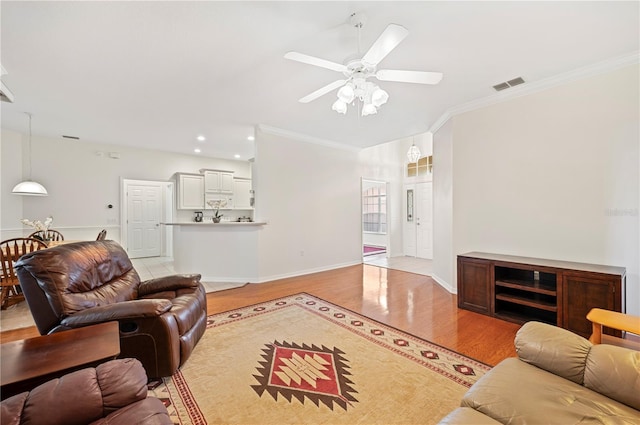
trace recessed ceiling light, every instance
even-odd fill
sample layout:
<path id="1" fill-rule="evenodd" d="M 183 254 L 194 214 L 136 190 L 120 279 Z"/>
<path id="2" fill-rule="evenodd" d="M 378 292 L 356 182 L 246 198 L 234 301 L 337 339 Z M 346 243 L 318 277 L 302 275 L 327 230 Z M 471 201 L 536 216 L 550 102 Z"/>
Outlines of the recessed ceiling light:
<path id="1" fill-rule="evenodd" d="M 248 135 L 247 140 L 252 141 L 256 140 L 255 139 L 255 137 L 253 136 L 249 136 Z"/>
<path id="2" fill-rule="evenodd" d="M 198 135 L 197 138 L 198 141 L 204 141 L 206 140 L 205 136 L 201 135 Z"/>
<path id="3" fill-rule="evenodd" d="M 239 159 L 241 156 L 239 154 L 235 154 L 234 157 L 234 158 Z"/>
<path id="4" fill-rule="evenodd" d="M 194 151 L 196 153 L 201 153 L 201 149 L 197 148 L 195 148 Z"/>

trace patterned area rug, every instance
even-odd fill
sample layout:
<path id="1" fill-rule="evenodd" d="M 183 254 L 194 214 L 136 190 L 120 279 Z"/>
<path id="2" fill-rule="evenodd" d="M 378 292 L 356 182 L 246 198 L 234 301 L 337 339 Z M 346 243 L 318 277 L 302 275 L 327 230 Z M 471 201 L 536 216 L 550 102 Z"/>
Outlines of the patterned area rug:
<path id="1" fill-rule="evenodd" d="M 307 294 L 291 296 L 209 317 L 207 330 L 190 358 L 180 371 L 171 377 L 150 383 L 150 394 L 163 400 L 176 424 L 423 424 L 436 423 L 459 404 L 464 392 L 490 368 L 481 363 Z"/>

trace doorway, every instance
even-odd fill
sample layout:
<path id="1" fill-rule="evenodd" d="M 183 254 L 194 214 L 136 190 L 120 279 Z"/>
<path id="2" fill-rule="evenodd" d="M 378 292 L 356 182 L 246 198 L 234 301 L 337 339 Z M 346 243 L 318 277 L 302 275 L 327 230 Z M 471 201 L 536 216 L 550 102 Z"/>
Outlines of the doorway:
<path id="1" fill-rule="evenodd" d="M 166 256 L 172 256 L 172 237 L 171 226 L 160 226 L 164 223 L 173 221 L 173 193 L 174 187 L 173 182 L 148 181 L 123 179 L 121 200 L 122 210 L 121 241 L 130 258 L 140 258 Z"/>
<path id="2" fill-rule="evenodd" d="M 362 179 L 361 187 L 362 233 L 362 252 L 363 258 L 368 258 L 374 256 L 381 256 L 388 257 L 389 253 L 389 245 L 388 206 L 387 198 L 388 188 L 388 182 L 382 181 Z"/>

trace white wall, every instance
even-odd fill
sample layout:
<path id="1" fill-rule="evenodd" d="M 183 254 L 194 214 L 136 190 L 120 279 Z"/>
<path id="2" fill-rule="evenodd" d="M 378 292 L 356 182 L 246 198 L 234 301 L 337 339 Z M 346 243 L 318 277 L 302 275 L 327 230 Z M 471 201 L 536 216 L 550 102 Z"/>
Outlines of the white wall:
<path id="1" fill-rule="evenodd" d="M 451 292 L 457 292 L 456 281 L 454 277 L 455 259 L 452 254 L 453 250 L 453 190 L 452 186 L 453 172 L 453 152 L 452 127 L 450 120 L 433 135 L 433 155 L 434 159 L 433 174 L 433 230 L 434 234 L 433 255 L 433 272 L 432 277 Z"/>
<path id="2" fill-rule="evenodd" d="M 22 172 L 23 152 L 22 135 L 14 132 L 7 132 L 3 131 L 0 135 L 0 195 L 0 234 L 0 240 L 3 240 L 22 235 L 15 235 L 12 233 L 5 233 L 2 229 L 9 228 L 16 228 L 22 225 L 14 219 L 17 217 L 22 219 L 22 197 L 17 195 L 12 195 L 11 192 L 14 186 L 25 178 L 28 178 L 28 175 L 23 176 Z M 36 178 L 38 174 L 34 173 L 32 178 Z M 8 197 L 14 197 L 10 200 Z"/>
<path id="3" fill-rule="evenodd" d="M 131 179 L 169 181 L 177 171 L 197 173 L 200 168 L 222 169 L 235 171 L 237 177 L 251 177 L 249 162 L 235 161 L 169 153 L 63 139 L 32 137 L 33 153 L 33 179 L 44 185 L 49 193 L 49 197 L 32 197 L 12 195 L 11 190 L 22 178 L 19 163 L 20 144 L 27 145 L 28 138 L 14 132 L 2 130 L 2 181 L 1 192 L 2 226 L 1 233 L 3 239 L 30 234 L 32 229 L 22 226 L 18 220 L 24 218 L 44 220 L 49 214 L 54 217 L 53 227 L 62 231 L 67 239 L 90 239 L 96 236 L 100 229 L 107 228 L 109 238 L 119 240 L 120 224 L 120 178 Z M 120 159 L 109 159 L 108 152 L 120 152 Z M 106 207 L 112 203 L 112 210 Z M 99 157 L 98 152 L 105 153 Z"/>
<path id="4" fill-rule="evenodd" d="M 269 223 L 261 230 L 259 238 L 259 277 L 263 281 L 361 263 L 360 177 L 356 152 L 308 143 L 258 130 L 256 136 L 256 159 L 253 165 L 257 220 L 265 219 Z"/>
<path id="5" fill-rule="evenodd" d="M 640 315 L 638 214 L 639 192 L 639 68 L 635 65 L 605 74 L 585 79 L 456 116 L 452 119 L 453 161 L 453 232 L 452 262 L 456 255 L 469 251 L 481 251 L 620 266 L 627 268 L 627 312 Z M 444 134 L 435 141 L 448 139 Z"/>

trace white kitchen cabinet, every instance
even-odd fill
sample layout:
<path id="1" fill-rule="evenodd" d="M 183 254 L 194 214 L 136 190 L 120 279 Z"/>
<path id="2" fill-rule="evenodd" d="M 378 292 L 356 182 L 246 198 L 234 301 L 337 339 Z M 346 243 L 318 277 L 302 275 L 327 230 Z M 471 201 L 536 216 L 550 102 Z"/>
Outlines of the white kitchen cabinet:
<path id="1" fill-rule="evenodd" d="M 201 169 L 200 171 L 204 176 L 204 189 L 205 193 L 223 193 L 232 194 L 234 189 L 233 182 L 233 172 L 218 170 L 213 170 Z"/>
<path id="2" fill-rule="evenodd" d="M 180 173 L 176 173 L 177 179 L 177 209 L 204 209 L 204 176 L 200 174 Z"/>
<path id="3" fill-rule="evenodd" d="M 252 209 L 253 207 L 250 200 L 251 198 L 251 179 L 235 178 L 233 181 L 233 191 L 234 209 Z"/>

